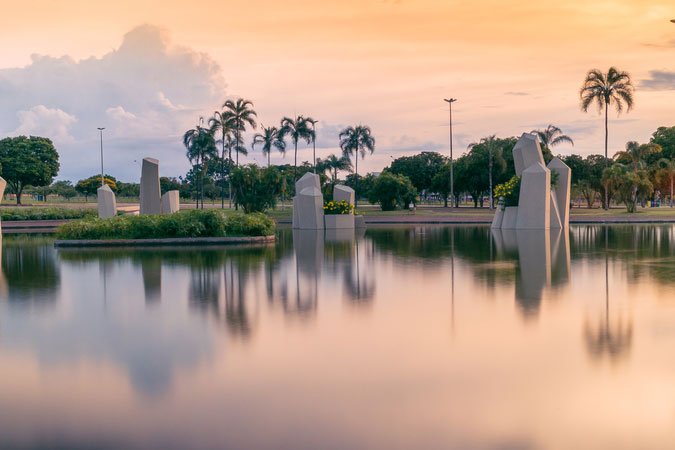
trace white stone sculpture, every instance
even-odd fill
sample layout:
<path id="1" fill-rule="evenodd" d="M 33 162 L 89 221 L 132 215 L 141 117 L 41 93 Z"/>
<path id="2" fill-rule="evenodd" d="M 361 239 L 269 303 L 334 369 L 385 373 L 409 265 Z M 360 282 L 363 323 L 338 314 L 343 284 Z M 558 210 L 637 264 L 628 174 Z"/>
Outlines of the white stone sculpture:
<path id="1" fill-rule="evenodd" d="M 345 201 L 351 205 L 355 205 L 355 191 L 351 188 L 344 185 L 338 184 L 334 186 L 333 193 L 333 199 L 337 202 L 341 201 Z"/>
<path id="2" fill-rule="evenodd" d="M 499 207 L 493 219 L 492 228 L 509 229 L 558 229 L 567 227 L 569 223 L 569 209 L 571 174 L 571 169 L 559 159 L 555 157 L 546 168 L 537 136 L 525 132 L 518 141 L 513 150 L 513 156 L 516 175 L 521 177 L 518 207 L 507 207 L 502 211 Z M 558 175 L 557 187 L 551 189 L 551 171 L 555 171 Z"/>
<path id="3" fill-rule="evenodd" d="M 546 229 L 550 228 L 550 172 L 541 162 L 535 162 L 524 170 L 521 177 L 518 210 L 518 217 L 516 223 L 516 229 Z"/>
<path id="4" fill-rule="evenodd" d="M 364 229 L 366 228 L 365 217 L 362 215 L 354 215 L 354 218 L 355 228 L 360 228 Z"/>
<path id="5" fill-rule="evenodd" d="M 558 174 L 557 184 L 554 190 L 556 201 L 561 223 L 565 227 L 569 225 L 570 203 L 571 173 L 570 167 L 556 157 L 548 164 L 548 168 Z"/>
<path id="6" fill-rule="evenodd" d="M 142 164 L 142 170 L 140 188 L 140 215 L 155 214 L 161 214 L 161 207 L 159 173 L 159 160 L 152 158 L 144 158 Z"/>
<path id="7" fill-rule="evenodd" d="M 163 214 L 169 214 L 177 212 L 180 210 L 179 190 L 171 190 L 162 195 L 161 200 L 161 210 Z"/>
<path id="8" fill-rule="evenodd" d="M 320 188 L 320 179 L 318 175 L 308 172 L 299 179 L 295 184 L 296 195 L 293 199 L 293 228 L 298 229 L 324 229 L 323 210 L 323 199 Z M 300 197 L 302 192 L 308 188 L 314 188 L 307 192 L 302 201 L 302 205 L 300 205 Z M 317 218 L 320 214 L 320 227 L 315 223 Z M 321 199 L 314 198 L 317 190 Z"/>
<path id="9" fill-rule="evenodd" d="M 0 179 L 0 204 L 4 196 L 4 192 L 6 188 L 6 182 L 1 176 Z M 1 222 L 0 224 L 0 233 L 1 231 Z M 0 237 L 1 239 L 1 234 Z"/>
<path id="10" fill-rule="evenodd" d="M 293 199 L 294 217 L 293 228 L 309 230 L 314 229 L 324 229 L 323 195 L 320 190 L 314 186 L 309 186 L 300 191 Z"/>
<path id="11" fill-rule="evenodd" d="M 103 186 L 98 188 L 97 191 L 98 216 L 105 219 L 114 217 L 117 215 L 117 211 L 115 194 L 107 184 Z"/>

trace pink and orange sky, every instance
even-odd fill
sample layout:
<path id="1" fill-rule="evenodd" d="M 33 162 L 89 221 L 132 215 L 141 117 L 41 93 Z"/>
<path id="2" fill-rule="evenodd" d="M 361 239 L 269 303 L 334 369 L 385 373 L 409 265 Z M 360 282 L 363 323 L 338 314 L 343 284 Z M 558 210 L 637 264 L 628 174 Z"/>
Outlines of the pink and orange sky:
<path id="1" fill-rule="evenodd" d="M 3 1 L 0 28 L 3 53 L 0 62 L 0 135 L 35 134 L 52 137 L 61 155 L 61 177 L 74 180 L 96 173 L 99 162 L 97 126 L 105 126 L 106 171 L 125 181 L 138 181 L 141 168 L 132 162 L 149 155 L 160 159 L 162 176 L 183 175 L 188 168 L 181 142 L 181 133 L 218 108 L 226 98 L 243 96 L 253 101 L 261 123 L 276 124 L 283 115 L 306 114 L 318 119 L 318 157 L 337 152 L 337 134 L 343 126 L 360 123 L 370 125 L 377 140 L 376 151 L 358 166 L 362 171 L 378 171 L 396 157 L 425 150 L 448 152 L 447 104 L 441 99 L 450 96 L 460 99 L 453 107 L 456 156 L 465 151 L 468 144 L 488 135 L 511 136 L 553 123 L 572 137 L 577 145 L 556 147 L 554 153 L 601 153 L 603 146 L 602 116 L 579 110 L 578 91 L 588 69 L 615 66 L 630 73 L 637 88 L 634 111 L 610 119 L 610 154 L 623 148 L 627 140 L 646 141 L 657 126 L 675 126 L 675 23 L 675 3 L 671 1 L 563 1 L 559 2 L 478 0 L 474 1 L 267 1 L 247 2 L 129 1 L 105 2 L 28 0 L 23 2 Z M 263 156 L 256 150 L 245 161 L 263 163 Z M 298 159 L 309 160 L 312 152 L 303 146 Z M 277 153 L 272 163 L 284 161 Z M 290 152 L 284 160 L 293 163 Z"/>

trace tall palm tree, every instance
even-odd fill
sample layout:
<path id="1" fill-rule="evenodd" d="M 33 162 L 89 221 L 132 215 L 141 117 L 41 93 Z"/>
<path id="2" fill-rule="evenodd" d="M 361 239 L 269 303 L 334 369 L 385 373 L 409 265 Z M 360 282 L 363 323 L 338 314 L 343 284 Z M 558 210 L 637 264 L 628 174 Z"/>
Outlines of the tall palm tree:
<path id="1" fill-rule="evenodd" d="M 305 140 L 308 145 L 310 143 L 314 134 L 312 130 L 309 126 L 308 120 L 302 116 L 298 116 L 294 119 L 287 117 L 283 117 L 281 121 L 280 135 L 282 140 L 289 136 L 294 145 L 294 180 L 297 180 L 297 148 L 299 140 Z"/>
<path id="2" fill-rule="evenodd" d="M 232 134 L 234 130 L 227 114 L 223 112 L 215 111 L 213 116 L 209 119 L 208 123 L 214 135 L 217 131 L 221 131 L 221 138 L 216 142 L 222 144 L 222 150 L 220 159 L 221 169 L 221 196 L 221 208 L 224 208 L 224 182 L 223 184 L 225 173 L 225 157 L 226 149 L 229 149 L 229 159 L 231 163 L 231 153 L 232 146 L 227 144 L 232 142 Z M 231 206 L 232 197 L 230 193 L 229 206 Z M 231 179 L 229 191 L 232 192 Z M 227 165 L 231 168 L 231 164 Z"/>
<path id="3" fill-rule="evenodd" d="M 284 155 L 286 148 L 286 144 L 282 138 L 281 140 L 278 128 L 274 127 L 264 127 L 261 123 L 261 126 L 263 133 L 258 133 L 253 136 L 252 149 L 254 149 L 256 144 L 262 144 L 262 149 L 263 155 L 266 155 L 268 159 L 268 168 L 271 164 L 271 159 L 270 157 L 272 148 L 275 148 Z"/>
<path id="4" fill-rule="evenodd" d="M 499 147 L 498 140 L 495 134 L 480 139 L 479 143 L 472 143 L 468 145 L 469 150 L 478 145 L 483 145 L 488 151 L 488 168 L 489 190 L 489 210 L 493 211 L 493 168 L 495 156 L 501 156 L 501 147 Z"/>
<path id="5" fill-rule="evenodd" d="M 311 125 L 311 139 L 313 147 L 313 160 L 314 172 L 316 175 L 317 171 L 316 164 L 317 164 L 316 151 L 316 133 L 315 126 L 318 121 L 310 117 L 305 118 L 306 122 Z"/>
<path id="6" fill-rule="evenodd" d="M 255 119 L 258 115 L 253 109 L 253 103 L 249 100 L 240 98 L 235 101 L 227 100 L 222 106 L 224 115 L 226 116 L 229 128 L 234 129 L 236 145 L 235 147 L 236 157 L 236 166 L 238 166 L 238 156 L 240 152 L 246 154 L 246 148 L 242 144 L 241 133 L 245 132 L 247 124 L 255 130 L 257 126 Z"/>
<path id="7" fill-rule="evenodd" d="M 209 160 L 217 156 L 217 151 L 212 129 L 208 128 L 202 126 L 204 121 L 203 117 L 200 117 L 198 125 L 193 129 L 186 131 L 183 136 L 183 143 L 186 148 L 186 155 L 191 164 L 193 164 L 193 168 L 199 167 L 200 185 L 200 192 L 201 208 L 203 208 L 204 192 L 204 174 L 207 169 Z"/>
<path id="8" fill-rule="evenodd" d="M 606 74 L 596 69 L 590 70 L 587 74 L 583 85 L 580 91 L 581 109 L 586 113 L 591 104 L 596 103 L 600 114 L 604 107 L 605 117 L 605 167 L 608 167 L 608 111 L 610 104 L 613 104 L 619 115 L 625 107 L 627 112 L 631 110 L 633 106 L 633 100 L 634 88 L 630 76 L 627 72 L 621 71 L 611 66 Z M 608 193 L 605 189 L 605 207 L 609 209 L 608 198 Z"/>
<path id="9" fill-rule="evenodd" d="M 574 146 L 573 140 L 569 136 L 564 134 L 560 128 L 550 124 L 543 130 L 539 129 L 534 130 L 530 133 L 537 135 L 542 145 L 550 150 L 553 147 L 565 142 L 569 143 Z"/>
<path id="10" fill-rule="evenodd" d="M 367 126 L 359 125 L 354 127 L 350 126 L 341 131 L 339 135 L 340 145 L 344 156 L 349 158 L 354 154 L 355 162 L 355 173 L 356 177 L 355 192 L 355 208 L 358 203 L 358 156 L 360 152 L 363 159 L 367 151 L 373 154 L 375 147 L 375 141 L 371 129 Z"/>
<path id="11" fill-rule="evenodd" d="M 347 157 L 343 156 L 338 158 L 335 154 L 330 154 L 325 160 L 317 159 L 317 167 L 320 172 L 330 171 L 331 178 L 334 185 L 337 181 L 338 175 L 338 171 L 351 171 L 352 167 L 351 160 Z"/>
<path id="12" fill-rule="evenodd" d="M 652 143 L 640 144 L 635 141 L 629 141 L 626 145 L 626 150 L 619 152 L 615 155 L 615 158 L 625 158 L 630 160 L 633 166 L 634 172 L 637 172 L 646 157 L 654 153 L 661 152 L 662 148 L 660 145 Z"/>

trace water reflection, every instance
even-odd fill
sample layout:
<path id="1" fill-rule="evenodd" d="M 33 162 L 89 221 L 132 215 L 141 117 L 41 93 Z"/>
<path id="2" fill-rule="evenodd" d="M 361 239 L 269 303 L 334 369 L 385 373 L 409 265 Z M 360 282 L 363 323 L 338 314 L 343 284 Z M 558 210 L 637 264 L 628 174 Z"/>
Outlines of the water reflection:
<path id="1" fill-rule="evenodd" d="M 675 374 L 675 362 L 662 356 L 675 344 L 673 296 L 675 292 L 675 237 L 672 226 L 583 226 L 545 232 L 494 230 L 481 226 L 397 226 L 335 232 L 280 230 L 276 245 L 258 247 L 56 250 L 45 240 L 6 239 L 2 242 L 0 284 L 0 402 L 10 414 L 0 414 L 0 448 L 6 435 L 21 445 L 32 429 L 51 429 L 72 448 L 93 442 L 86 428 L 115 443 L 122 434 L 125 448 L 276 448 L 281 441 L 291 448 L 361 448 L 492 448 L 500 445 L 539 448 L 578 448 L 577 433 L 587 447 L 612 448 L 623 442 L 642 442 L 642 448 L 658 448 L 663 441 L 666 414 L 654 405 L 675 403 L 669 381 Z M 626 390 L 650 397 L 639 407 L 643 426 L 631 428 L 634 398 L 621 402 Z M 585 424 L 606 423 L 611 433 L 592 425 L 583 433 Z M 50 305 L 46 308 L 20 308 L 16 305 Z M 647 383 L 655 396 L 641 389 Z"/>

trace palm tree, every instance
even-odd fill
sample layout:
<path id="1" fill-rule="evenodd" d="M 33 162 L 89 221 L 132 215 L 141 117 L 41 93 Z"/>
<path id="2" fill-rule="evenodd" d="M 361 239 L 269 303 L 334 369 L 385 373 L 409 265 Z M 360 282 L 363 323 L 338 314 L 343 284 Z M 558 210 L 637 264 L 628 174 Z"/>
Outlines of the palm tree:
<path id="1" fill-rule="evenodd" d="M 350 126 L 341 131 L 339 135 L 340 144 L 344 157 L 350 158 L 353 154 L 355 159 L 355 173 L 356 177 L 355 192 L 355 207 L 357 206 L 358 200 L 358 154 L 361 153 L 362 158 L 365 158 L 366 150 L 373 154 L 375 147 L 375 141 L 371 129 L 367 126 L 359 125 L 355 127 Z"/>
<path id="2" fill-rule="evenodd" d="M 316 166 L 317 162 L 316 155 L 316 135 L 315 126 L 318 121 L 308 116 L 305 120 L 312 126 L 311 131 L 311 138 L 313 146 L 313 159 L 314 173 L 316 174 L 317 169 Z"/>
<path id="3" fill-rule="evenodd" d="M 233 129 L 229 120 L 227 113 L 222 113 L 218 111 L 215 111 L 213 117 L 210 118 L 208 123 L 214 135 L 217 131 L 221 131 L 221 139 L 216 142 L 222 144 L 222 150 L 220 159 L 221 167 L 221 194 L 221 208 L 224 208 L 224 183 L 223 183 L 225 172 L 225 156 L 226 148 L 229 148 L 229 159 L 231 163 L 231 151 L 232 146 L 227 144 L 232 142 L 232 137 Z M 231 208 L 231 194 L 232 190 L 231 181 L 230 182 L 230 194 L 229 205 Z M 231 164 L 227 165 L 231 168 Z"/>
<path id="4" fill-rule="evenodd" d="M 286 144 L 280 136 L 278 128 L 274 127 L 265 127 L 261 125 L 263 133 L 258 133 L 253 136 L 252 149 L 254 149 L 256 144 L 262 144 L 262 149 L 263 155 L 267 155 L 268 161 L 268 168 L 271 164 L 270 156 L 272 148 L 276 148 L 280 153 L 285 154 Z"/>
<path id="5" fill-rule="evenodd" d="M 245 132 L 247 124 L 256 130 L 257 124 L 254 118 L 258 115 L 253 109 L 253 103 L 249 100 L 240 98 L 235 101 L 227 100 L 221 107 L 225 109 L 223 113 L 226 117 L 229 128 L 234 131 L 236 144 L 235 148 L 236 156 L 236 166 L 238 166 L 238 157 L 239 153 L 247 154 L 246 149 L 241 140 L 241 133 Z"/>
<path id="6" fill-rule="evenodd" d="M 324 160 L 318 159 L 316 164 L 319 172 L 329 171 L 334 185 L 337 181 L 338 175 L 338 171 L 342 170 L 345 171 L 351 171 L 352 167 L 351 161 L 348 157 L 343 156 L 339 158 L 335 155 L 331 154 Z"/>
<path id="7" fill-rule="evenodd" d="M 495 134 L 480 139 L 479 143 L 472 143 L 468 145 L 469 150 L 478 145 L 483 145 L 488 151 L 488 168 L 489 190 L 489 210 L 493 211 L 493 161 L 495 156 L 500 156 L 501 149 L 498 145 L 498 141 Z"/>
<path id="8" fill-rule="evenodd" d="M 626 145 L 626 150 L 619 152 L 615 155 L 615 158 L 624 158 L 630 160 L 633 166 L 634 172 L 637 172 L 646 157 L 654 153 L 661 152 L 662 148 L 660 145 L 652 143 L 643 144 L 641 145 L 635 141 L 629 141 Z"/>
<path id="9" fill-rule="evenodd" d="M 565 142 L 570 143 L 573 147 L 574 143 L 573 140 L 568 136 L 564 134 L 561 129 L 551 124 L 549 124 L 545 129 L 541 130 L 541 129 L 534 130 L 530 133 L 537 135 L 542 145 L 549 150 L 553 147 Z"/>
<path id="10" fill-rule="evenodd" d="M 627 112 L 633 108 L 633 98 L 634 88 L 630 76 L 627 72 L 617 70 L 615 67 L 610 67 L 606 75 L 596 69 L 590 70 L 587 74 L 583 85 L 580 91 L 581 109 L 586 113 L 591 104 L 596 103 L 600 114 L 604 106 L 605 118 L 605 167 L 608 167 L 608 111 L 610 104 L 614 104 L 617 114 L 621 113 L 625 107 Z M 605 190 L 605 207 L 609 209 L 608 198 L 608 192 Z"/>
<path id="11" fill-rule="evenodd" d="M 670 207 L 673 208 L 673 193 L 675 174 L 675 161 L 665 158 L 661 158 L 657 163 L 658 170 L 657 171 L 657 177 L 662 179 L 665 178 L 669 180 L 670 186 Z"/>
<path id="12" fill-rule="evenodd" d="M 193 167 L 199 167 L 200 181 L 200 194 L 201 206 L 203 209 L 204 189 L 204 173 L 208 167 L 208 163 L 211 158 L 217 157 L 217 151 L 213 134 L 212 129 L 206 128 L 202 126 L 204 121 L 203 117 L 200 117 L 198 125 L 193 129 L 188 130 L 183 136 L 183 143 L 186 148 L 186 155 Z"/>
<path id="13" fill-rule="evenodd" d="M 305 140 L 308 144 L 312 141 L 313 131 L 309 127 L 309 123 L 307 119 L 302 116 L 297 116 L 295 120 L 285 116 L 281 121 L 280 136 L 282 140 L 289 135 L 294 145 L 294 180 L 297 180 L 297 147 L 299 139 Z"/>

